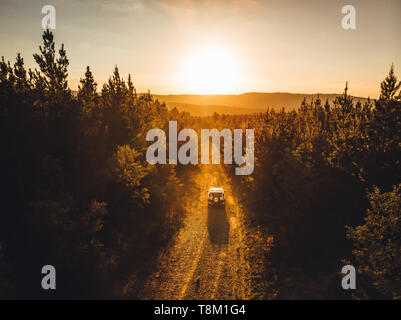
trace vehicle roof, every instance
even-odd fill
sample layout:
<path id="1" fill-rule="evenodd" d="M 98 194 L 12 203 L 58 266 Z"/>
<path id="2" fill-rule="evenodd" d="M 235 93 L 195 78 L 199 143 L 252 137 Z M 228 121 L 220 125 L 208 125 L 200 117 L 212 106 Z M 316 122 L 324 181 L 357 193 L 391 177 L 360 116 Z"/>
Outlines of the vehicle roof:
<path id="1" fill-rule="evenodd" d="M 224 192 L 223 188 L 219 188 L 211 187 L 209 190 L 209 192 L 223 192 L 224 194 Z"/>

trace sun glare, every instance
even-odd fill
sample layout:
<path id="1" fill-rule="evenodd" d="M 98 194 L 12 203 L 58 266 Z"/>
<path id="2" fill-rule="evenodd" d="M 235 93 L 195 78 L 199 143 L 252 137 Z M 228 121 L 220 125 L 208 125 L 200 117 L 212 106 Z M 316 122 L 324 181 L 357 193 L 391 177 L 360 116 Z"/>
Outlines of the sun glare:
<path id="1" fill-rule="evenodd" d="M 238 65 L 237 61 L 232 54 L 223 48 L 213 46 L 209 46 L 200 49 L 195 52 L 186 59 L 184 61 L 181 79 L 182 80 L 185 91 L 196 94 L 222 94 L 235 93 L 238 89 Z"/>

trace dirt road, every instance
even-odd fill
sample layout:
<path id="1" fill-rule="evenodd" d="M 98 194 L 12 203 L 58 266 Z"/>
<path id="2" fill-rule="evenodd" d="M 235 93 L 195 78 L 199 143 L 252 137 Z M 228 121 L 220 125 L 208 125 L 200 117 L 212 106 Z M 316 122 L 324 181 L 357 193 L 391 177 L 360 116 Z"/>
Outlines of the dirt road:
<path id="1" fill-rule="evenodd" d="M 244 211 L 237 200 L 233 195 L 229 180 L 222 167 L 215 165 L 204 165 L 195 180 L 199 187 L 199 194 L 194 194 L 193 199 L 189 204 L 183 226 L 171 243 L 166 251 L 160 255 L 157 269 L 146 281 L 141 297 L 143 299 L 265 299 L 265 293 L 262 274 L 263 239 L 259 231 L 246 227 Z M 226 193 L 226 209 L 208 209 L 207 202 L 207 191 L 210 186 L 222 186 Z"/>

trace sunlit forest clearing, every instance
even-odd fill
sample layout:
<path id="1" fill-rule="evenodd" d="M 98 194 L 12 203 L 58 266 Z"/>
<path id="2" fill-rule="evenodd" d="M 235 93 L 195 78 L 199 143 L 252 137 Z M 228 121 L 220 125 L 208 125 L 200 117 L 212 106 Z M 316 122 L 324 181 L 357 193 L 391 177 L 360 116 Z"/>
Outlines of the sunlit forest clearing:
<path id="1" fill-rule="evenodd" d="M 56 48 L 52 32 L 45 31 L 39 52 L 34 55 L 36 69 L 27 69 L 19 53 L 13 63 L 2 58 L 0 65 L 0 137 L 2 145 L 2 203 L 0 231 L 0 298 L 203 298 L 207 299 L 376 298 L 397 299 L 401 298 L 401 83 L 397 79 L 393 65 L 381 85 L 380 99 L 360 99 L 350 96 L 347 79 L 343 93 L 332 99 L 315 96 L 303 100 L 297 108 L 283 108 L 279 105 L 253 109 L 246 115 L 244 106 L 235 114 L 222 113 L 194 114 L 182 110 L 189 101 L 182 101 L 179 109 L 161 102 L 149 93 L 137 93 L 130 75 L 124 81 L 117 67 L 102 88 L 98 88 L 89 65 L 83 75 L 77 93 L 73 94 L 68 83 L 68 58 L 64 46 Z M 168 121 L 178 121 L 178 129 L 191 128 L 197 131 L 206 128 L 255 129 L 255 169 L 251 176 L 235 176 L 234 165 L 219 165 L 215 168 L 198 165 L 150 165 L 146 160 L 146 132 L 155 127 L 168 132 Z M 222 184 L 229 190 L 230 204 L 222 216 L 209 216 L 203 201 L 208 184 Z M 57 291 L 43 291 L 40 286 L 40 267 L 50 263 L 57 267 Z M 357 268 L 358 286 L 354 292 L 342 290 L 340 270 L 344 264 L 352 264 Z M 211 273 L 210 257 L 219 262 Z M 177 274 L 177 267 L 188 272 Z"/>

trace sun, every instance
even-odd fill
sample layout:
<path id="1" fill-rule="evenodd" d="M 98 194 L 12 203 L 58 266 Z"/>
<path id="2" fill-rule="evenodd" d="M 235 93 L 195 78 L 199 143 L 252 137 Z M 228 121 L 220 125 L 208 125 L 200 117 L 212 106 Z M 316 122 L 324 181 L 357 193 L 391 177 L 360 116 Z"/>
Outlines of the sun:
<path id="1" fill-rule="evenodd" d="M 224 48 L 216 46 L 207 46 L 199 49 L 187 57 L 184 61 L 181 76 L 181 80 L 184 87 L 188 93 L 201 94 L 222 94 L 235 93 L 238 89 L 238 62 L 234 55 Z"/>

